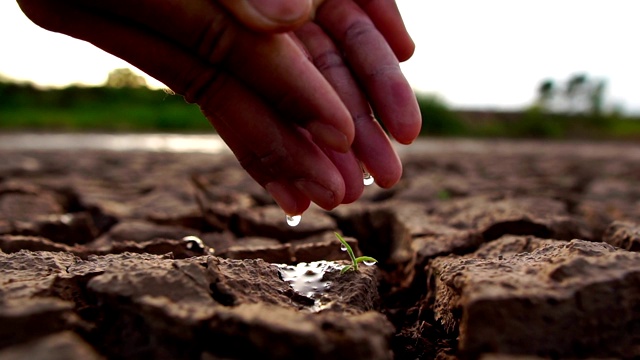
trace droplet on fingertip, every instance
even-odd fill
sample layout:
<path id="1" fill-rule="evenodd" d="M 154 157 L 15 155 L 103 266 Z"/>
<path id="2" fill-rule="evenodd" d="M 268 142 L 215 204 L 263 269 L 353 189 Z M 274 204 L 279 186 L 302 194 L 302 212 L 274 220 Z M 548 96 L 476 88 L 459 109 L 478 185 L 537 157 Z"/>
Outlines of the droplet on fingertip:
<path id="1" fill-rule="evenodd" d="M 366 171 L 363 175 L 363 182 L 365 186 L 368 186 L 373 184 L 375 180 L 373 176 L 367 172 Z"/>
<path id="2" fill-rule="evenodd" d="M 301 215 L 286 215 L 286 221 L 289 226 L 294 227 L 298 225 L 301 221 Z"/>

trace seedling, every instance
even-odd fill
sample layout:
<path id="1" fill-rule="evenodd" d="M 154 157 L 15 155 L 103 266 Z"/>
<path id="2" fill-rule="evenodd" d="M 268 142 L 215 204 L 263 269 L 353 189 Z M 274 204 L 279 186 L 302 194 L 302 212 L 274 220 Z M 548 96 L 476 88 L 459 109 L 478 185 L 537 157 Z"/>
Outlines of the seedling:
<path id="1" fill-rule="evenodd" d="M 352 249 L 348 243 L 344 239 L 339 233 L 335 233 L 336 236 L 348 253 L 352 263 L 351 265 L 347 265 L 341 269 L 341 274 L 343 274 L 350 270 L 358 271 L 358 263 L 363 262 L 367 265 L 371 265 L 376 264 L 377 260 L 371 257 L 367 256 L 361 256 L 356 258 Z"/>

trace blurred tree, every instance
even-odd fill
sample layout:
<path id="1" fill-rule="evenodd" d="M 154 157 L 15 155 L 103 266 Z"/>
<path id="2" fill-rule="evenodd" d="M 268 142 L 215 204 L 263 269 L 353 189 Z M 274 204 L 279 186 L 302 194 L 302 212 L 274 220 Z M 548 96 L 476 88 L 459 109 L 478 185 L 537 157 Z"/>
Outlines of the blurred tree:
<path id="1" fill-rule="evenodd" d="M 606 84 L 603 80 L 590 78 L 585 74 L 573 74 L 564 84 L 557 85 L 553 80 L 546 79 L 541 82 L 538 88 L 538 95 L 534 106 L 539 108 L 544 111 L 556 112 L 574 114 L 579 114 L 599 116 L 603 113 Z"/>
<path id="2" fill-rule="evenodd" d="M 544 109 L 548 109 L 551 101 L 553 97 L 553 94 L 555 90 L 555 86 L 554 81 L 550 79 L 547 79 L 542 81 L 538 89 L 538 98 L 535 105 L 539 108 Z"/>
<path id="3" fill-rule="evenodd" d="M 457 114 L 448 107 L 445 102 L 435 96 L 423 94 L 416 94 L 422 117 L 422 124 L 421 135 L 435 135 L 439 136 L 454 135 L 460 136 L 466 133 L 466 127 Z"/>
<path id="4" fill-rule="evenodd" d="M 105 86 L 109 87 L 120 88 L 133 88 L 146 87 L 146 83 L 145 79 L 141 76 L 134 73 L 131 69 L 127 68 L 120 68 L 114 70 L 109 73 Z"/>

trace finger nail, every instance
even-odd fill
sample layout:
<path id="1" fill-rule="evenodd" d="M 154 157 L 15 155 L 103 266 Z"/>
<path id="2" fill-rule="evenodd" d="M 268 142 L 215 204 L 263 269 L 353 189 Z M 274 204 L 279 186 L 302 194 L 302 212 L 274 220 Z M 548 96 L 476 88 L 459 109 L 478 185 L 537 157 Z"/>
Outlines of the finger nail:
<path id="1" fill-rule="evenodd" d="M 328 210 L 333 208 L 337 205 L 335 199 L 335 194 L 331 191 L 325 187 L 313 181 L 307 180 L 299 180 L 294 183 L 297 188 L 314 202 L 323 208 Z"/>
<path id="2" fill-rule="evenodd" d="M 308 16 L 311 10 L 311 0 L 248 0 L 249 4 L 259 13 L 270 20 L 279 23 L 293 23 L 299 21 Z"/>
<path id="3" fill-rule="evenodd" d="M 340 131 L 332 125 L 318 122 L 312 122 L 307 126 L 307 130 L 312 134 L 314 141 L 318 142 L 338 152 L 345 153 L 350 149 L 350 145 L 347 135 Z"/>

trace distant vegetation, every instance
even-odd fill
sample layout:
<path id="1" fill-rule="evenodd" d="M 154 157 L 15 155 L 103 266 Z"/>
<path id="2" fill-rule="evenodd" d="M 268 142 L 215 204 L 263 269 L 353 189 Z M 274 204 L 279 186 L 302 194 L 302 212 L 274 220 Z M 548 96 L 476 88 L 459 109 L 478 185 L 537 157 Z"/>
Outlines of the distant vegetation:
<path id="1" fill-rule="evenodd" d="M 210 132 L 215 131 L 201 113 L 196 105 L 186 103 L 182 97 L 146 87 L 144 80 L 127 69 L 118 69 L 110 73 L 104 85 L 95 87 L 71 86 L 60 89 L 40 89 L 28 83 L 17 83 L 0 76 L 0 129 L 22 131 L 98 131 L 121 132 Z M 627 139 L 640 140 L 640 119 L 624 116 L 621 110 L 604 102 L 605 83 L 582 75 L 576 75 L 563 82 L 544 80 L 539 87 L 537 100 L 527 109 L 509 112 L 453 110 L 443 101 L 436 97 L 424 94 L 416 94 L 423 117 L 422 135 L 433 136 L 478 137 Z"/>
<path id="2" fill-rule="evenodd" d="M 640 140 L 640 118 L 627 116 L 618 107 L 605 104 L 604 97 L 606 84 L 602 80 L 592 79 L 583 74 L 572 75 L 566 82 L 558 82 L 548 79 L 542 81 L 538 89 L 538 98 L 529 108 L 518 111 L 472 111 L 452 110 L 443 102 L 431 95 L 417 94 L 423 118 L 423 135 L 482 137 L 534 138 L 549 138 L 564 139 L 568 138 L 607 139 L 619 139 Z"/>
<path id="3" fill-rule="evenodd" d="M 110 74 L 104 86 L 95 87 L 71 86 L 60 89 L 39 89 L 30 84 L 0 81 L 0 128 L 14 130 L 91 131 L 143 131 L 188 132 L 211 131 L 212 127 L 200 112 L 196 105 L 186 103 L 181 96 L 171 95 L 161 90 L 152 90 L 146 87 L 144 80 L 127 69 L 119 69 Z"/>

